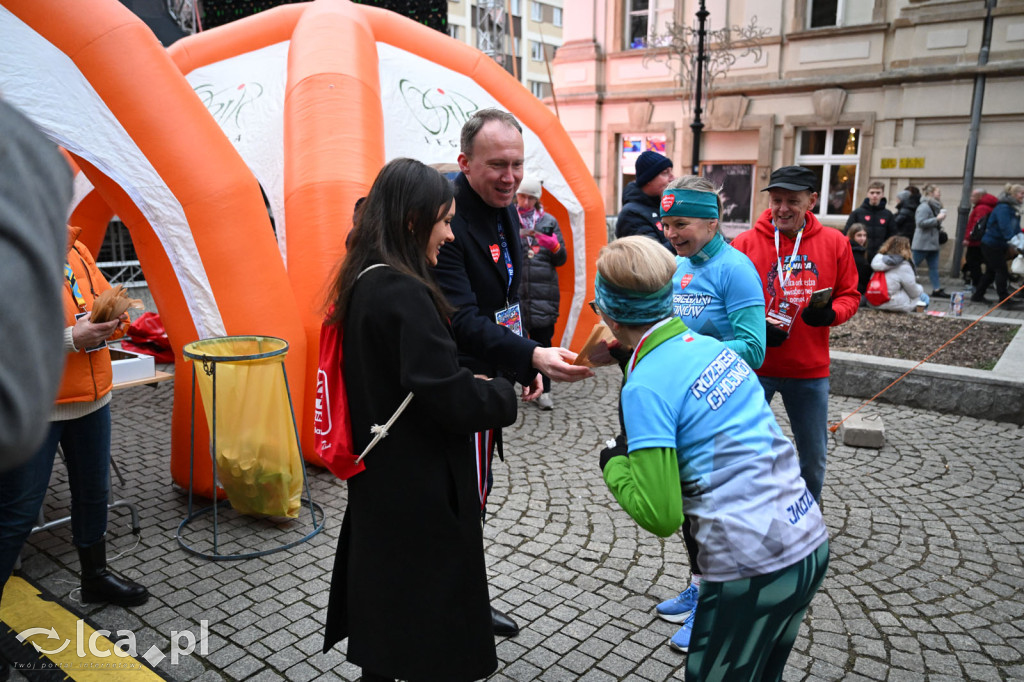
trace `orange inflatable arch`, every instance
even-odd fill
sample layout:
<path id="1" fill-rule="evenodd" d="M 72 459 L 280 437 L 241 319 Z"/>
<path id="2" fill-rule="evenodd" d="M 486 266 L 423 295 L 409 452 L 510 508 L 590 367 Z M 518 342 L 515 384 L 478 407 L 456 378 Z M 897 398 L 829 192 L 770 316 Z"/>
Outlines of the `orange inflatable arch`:
<path id="1" fill-rule="evenodd" d="M 145 25 L 115 0 L 0 0 L 0 49 L 9 55 L 0 66 L 0 91 L 71 155 L 96 190 L 77 205 L 75 217 L 97 226 L 115 211 L 128 227 L 176 356 L 176 373 L 183 378 L 192 370 L 180 355 L 181 346 L 193 340 L 228 334 L 258 334 L 282 337 L 291 344 L 286 364 L 304 455 L 313 461 L 312 406 L 318 335 L 326 282 L 343 253 L 355 200 L 366 193 L 379 168 L 390 158 L 409 155 L 428 163 L 455 161 L 460 125 L 477 108 L 498 105 L 515 114 L 524 126 L 528 172 L 545 180 L 544 204 L 564 228 L 571 272 L 560 276 L 563 303 L 558 332 L 567 346 L 579 347 L 595 319 L 584 302 L 592 295 L 593 261 L 606 239 L 604 208 L 595 183 L 554 115 L 506 72 L 477 50 L 394 13 L 341 0 L 288 5 L 180 40 L 165 52 Z M 273 161 L 249 159 L 248 152 L 224 127 L 240 120 L 242 94 L 226 107 L 212 108 L 214 87 L 201 91 L 196 80 L 247 72 L 252 59 L 286 59 L 277 137 L 281 144 L 280 178 L 274 178 Z M 191 381 L 175 381 L 171 463 L 173 481 L 188 485 Z M 205 419 L 196 419 L 196 452 L 208 452 Z M 45 75 L 45 82 L 28 83 L 16 73 L 29 67 Z M 209 461 L 196 457 L 196 481 L 209 481 Z M 272 227 L 256 177 L 263 183 L 275 219 Z"/>

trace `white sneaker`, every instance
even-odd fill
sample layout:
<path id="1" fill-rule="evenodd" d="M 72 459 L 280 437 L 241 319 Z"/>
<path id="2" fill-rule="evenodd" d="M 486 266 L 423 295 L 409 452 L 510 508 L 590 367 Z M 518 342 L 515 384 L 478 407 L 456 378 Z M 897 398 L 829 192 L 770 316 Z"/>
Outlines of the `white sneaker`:
<path id="1" fill-rule="evenodd" d="M 551 397 L 550 393 L 543 393 L 537 401 L 538 406 L 541 410 L 548 411 L 553 409 L 553 401 Z"/>

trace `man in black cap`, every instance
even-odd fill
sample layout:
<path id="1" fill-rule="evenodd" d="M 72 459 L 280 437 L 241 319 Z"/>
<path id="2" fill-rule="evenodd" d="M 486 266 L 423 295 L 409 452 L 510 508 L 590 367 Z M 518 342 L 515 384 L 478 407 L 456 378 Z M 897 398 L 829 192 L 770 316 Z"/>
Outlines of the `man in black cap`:
<path id="1" fill-rule="evenodd" d="M 627 184 L 623 194 L 623 206 L 618 216 L 615 231 L 616 238 L 634 235 L 640 235 L 656 239 L 675 256 L 675 250 L 663 232 L 660 216 L 660 200 L 663 191 L 674 178 L 672 170 L 673 164 L 670 159 L 649 149 L 640 154 L 635 163 L 635 180 Z"/>
<path id="2" fill-rule="evenodd" d="M 791 425 L 800 460 L 802 474 L 812 495 L 820 502 L 825 473 L 829 384 L 829 327 L 839 325 L 851 318 L 859 308 L 858 275 L 849 241 L 839 230 L 820 224 L 812 210 L 817 203 L 820 178 L 808 168 L 789 166 L 772 171 L 769 184 L 763 191 L 770 192 L 769 208 L 760 215 L 753 228 L 739 235 L 731 244 L 750 258 L 762 280 L 766 305 L 766 329 L 767 347 L 764 362 L 756 372 L 769 402 L 777 391 L 781 394 Z"/>

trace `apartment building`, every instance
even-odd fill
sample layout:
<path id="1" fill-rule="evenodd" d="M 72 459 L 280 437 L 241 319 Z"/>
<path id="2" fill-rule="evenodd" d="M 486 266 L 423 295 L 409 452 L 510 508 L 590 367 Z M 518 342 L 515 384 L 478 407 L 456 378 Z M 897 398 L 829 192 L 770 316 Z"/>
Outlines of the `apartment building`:
<path id="1" fill-rule="evenodd" d="M 755 25 L 764 33 L 753 42 L 759 50 L 746 54 L 743 45 L 730 52 L 738 59 L 716 78 L 703 115 L 697 166 L 725 187 L 730 205 L 727 219 L 733 230 L 744 229 L 768 203 L 761 191 L 773 167 L 798 163 L 814 169 L 822 177 L 818 212 L 824 224 L 840 225 L 865 196 L 869 181 L 884 181 L 891 207 L 899 190 L 909 184 L 937 183 L 954 221 L 962 190 L 976 93 L 983 84 L 983 99 L 979 97 L 973 184 L 996 194 L 1006 181 L 1024 181 L 1024 0 L 706 0 L 708 30 Z M 673 159 L 677 172 L 690 172 L 694 135 L 693 80 L 680 84 L 664 39 L 666 23 L 695 27 L 702 0 L 564 0 L 564 42 L 551 66 L 560 117 L 600 185 L 609 215 L 619 210 L 622 187 L 632 178 L 634 158 L 645 149 L 657 149 Z M 722 50 L 722 43 L 709 42 L 708 51 Z"/>
<path id="2" fill-rule="evenodd" d="M 543 99 L 551 96 L 550 63 L 563 41 L 563 0 L 448 0 L 448 30 L 452 37 L 478 48 L 493 57 L 520 80 L 537 97 Z"/>

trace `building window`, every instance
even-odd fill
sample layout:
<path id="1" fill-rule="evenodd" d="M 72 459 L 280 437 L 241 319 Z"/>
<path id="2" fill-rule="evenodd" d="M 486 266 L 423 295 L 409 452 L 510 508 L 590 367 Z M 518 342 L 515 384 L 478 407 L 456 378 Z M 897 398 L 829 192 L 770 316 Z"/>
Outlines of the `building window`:
<path id="1" fill-rule="evenodd" d="M 872 19 L 872 3 L 849 0 L 807 0 L 808 28 L 836 27 L 870 23 Z"/>
<path id="2" fill-rule="evenodd" d="M 552 22 L 554 26 L 558 27 L 562 27 L 562 8 L 556 7 L 552 7 L 553 13 Z"/>
<path id="3" fill-rule="evenodd" d="M 448 28 L 448 32 L 451 37 L 457 40 L 462 40 L 462 26 L 454 24 L 449 24 Z"/>
<path id="4" fill-rule="evenodd" d="M 531 55 L 531 59 L 534 61 L 544 61 L 544 53 L 543 46 L 540 42 L 534 41 L 530 41 Z"/>
<path id="5" fill-rule="evenodd" d="M 513 16 L 521 16 L 521 5 L 520 0 L 509 0 L 510 14 Z"/>
<path id="6" fill-rule="evenodd" d="M 543 5 L 538 2 L 531 2 L 531 20 L 538 22 L 543 22 Z"/>
<path id="7" fill-rule="evenodd" d="M 667 24 L 672 21 L 673 4 L 672 0 L 626 0 L 626 16 L 625 39 L 627 49 L 640 49 L 654 46 L 657 42 L 655 37 L 659 32 L 665 34 Z"/>
<path id="8" fill-rule="evenodd" d="M 846 215 L 853 211 L 857 188 L 855 186 L 859 156 L 860 132 L 858 128 L 837 128 L 833 129 L 805 129 L 799 133 L 795 164 L 809 168 L 818 176 L 820 185 L 818 203 L 813 210 L 817 215 Z"/>
<path id="9" fill-rule="evenodd" d="M 529 80 L 529 86 L 532 94 L 539 99 L 542 99 L 548 95 L 549 88 L 548 88 L 546 83 L 532 80 Z"/>

